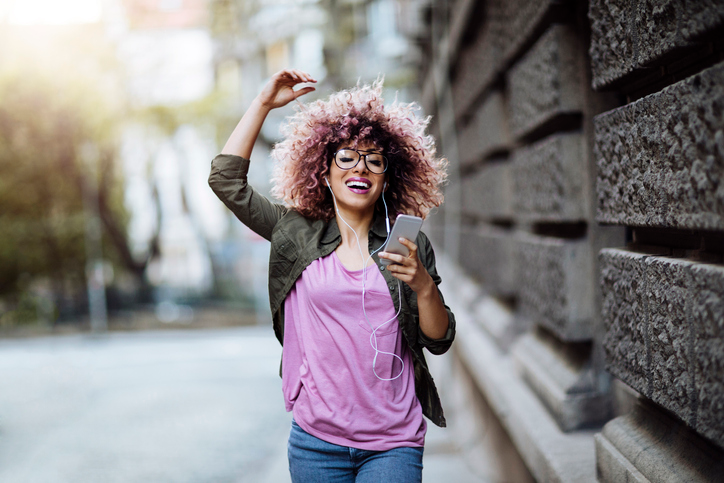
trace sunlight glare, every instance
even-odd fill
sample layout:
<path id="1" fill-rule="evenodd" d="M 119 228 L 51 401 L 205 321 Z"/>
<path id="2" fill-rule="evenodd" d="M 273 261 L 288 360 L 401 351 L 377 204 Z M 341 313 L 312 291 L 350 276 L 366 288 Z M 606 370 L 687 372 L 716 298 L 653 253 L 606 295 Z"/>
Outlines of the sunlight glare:
<path id="1" fill-rule="evenodd" d="M 24 25 L 59 25 L 92 23 L 100 21 L 102 12 L 102 0 L 17 0 L 11 8 L 8 19 L 10 23 Z"/>

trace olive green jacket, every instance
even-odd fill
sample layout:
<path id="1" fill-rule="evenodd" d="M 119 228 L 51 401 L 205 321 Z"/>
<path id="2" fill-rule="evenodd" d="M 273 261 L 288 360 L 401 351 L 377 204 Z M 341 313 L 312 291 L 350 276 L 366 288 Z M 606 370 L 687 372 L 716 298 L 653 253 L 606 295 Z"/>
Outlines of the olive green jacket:
<path id="1" fill-rule="evenodd" d="M 258 234 L 271 242 L 269 269 L 269 296 L 275 334 L 278 340 L 283 344 L 284 322 L 284 301 L 300 275 L 311 262 L 332 253 L 341 242 L 341 235 L 335 219 L 329 221 L 308 219 L 292 209 L 270 201 L 248 185 L 247 176 L 250 161 L 242 157 L 230 155 L 219 155 L 212 161 L 209 184 L 216 194 L 241 222 Z M 455 336 L 455 319 L 449 308 L 445 305 L 448 316 L 448 331 L 442 339 L 434 340 L 424 335 L 420 329 L 416 294 L 407 284 L 400 282 L 402 288 L 401 309 L 398 319 L 403 335 L 413 355 L 416 393 L 425 415 L 438 426 L 445 426 L 444 414 L 434 382 L 429 372 L 422 349 L 427 348 L 432 354 L 442 354 L 448 350 Z M 415 241 L 421 263 L 426 267 L 437 286 L 441 280 L 436 271 L 434 253 L 428 238 L 421 232 Z M 370 254 L 382 245 L 387 235 L 383 216 L 375 218 L 368 237 Z M 400 303 L 397 280 L 385 268 L 380 268 L 396 308 Z M 381 267 L 379 257 L 373 255 L 376 266 Z"/>

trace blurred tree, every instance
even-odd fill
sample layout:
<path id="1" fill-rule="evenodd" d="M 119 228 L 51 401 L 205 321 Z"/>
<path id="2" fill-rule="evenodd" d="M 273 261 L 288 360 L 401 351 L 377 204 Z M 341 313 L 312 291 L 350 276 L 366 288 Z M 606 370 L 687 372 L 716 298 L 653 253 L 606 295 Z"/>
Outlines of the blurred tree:
<path id="1" fill-rule="evenodd" d="M 46 279 L 56 302 L 72 299 L 77 294 L 84 295 L 86 256 L 84 238 L 85 220 L 83 194 L 96 199 L 107 248 L 104 252 L 107 258 L 128 269 L 137 276 L 142 276 L 143 266 L 132 259 L 125 235 L 126 217 L 122 205 L 122 186 L 115 167 L 116 153 L 115 137 L 117 121 L 98 93 L 94 96 L 93 88 L 77 81 L 65 83 L 61 77 L 52 79 L 40 72 L 16 69 L 0 73 L 0 233 L 0 297 L 15 296 L 19 300 L 30 284 L 39 279 Z M 89 151 L 97 153 L 91 160 L 87 155 Z"/>
<path id="2" fill-rule="evenodd" d="M 115 273 L 129 273 L 143 294 L 148 289 L 145 272 L 148 262 L 158 254 L 158 235 L 153 237 L 143 259 L 135 259 L 129 246 L 126 230 L 128 218 L 123 202 L 124 190 L 118 151 L 119 135 L 129 114 L 122 85 L 123 73 L 116 60 L 114 48 L 107 40 L 99 25 L 50 28 L 0 25 L 0 44 L 13 46 L 0 52 L 0 234 L 0 326 L 36 318 L 43 312 L 45 319 L 54 319 L 52 312 L 77 312 L 86 305 L 86 212 L 89 206 L 96 210 L 102 228 L 103 257 L 115 267 Z M 84 204 L 84 196 L 94 202 Z"/>

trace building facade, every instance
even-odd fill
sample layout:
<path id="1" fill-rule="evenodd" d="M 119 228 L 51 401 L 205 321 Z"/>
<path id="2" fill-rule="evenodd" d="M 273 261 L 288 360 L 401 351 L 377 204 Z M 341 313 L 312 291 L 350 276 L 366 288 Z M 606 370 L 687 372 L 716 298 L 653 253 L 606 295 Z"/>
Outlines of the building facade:
<path id="1" fill-rule="evenodd" d="M 544 0 L 435 0 L 429 3 L 429 35 L 423 39 L 422 100 L 426 113 L 433 115 L 433 130 L 452 165 L 445 206 L 426 224 L 442 256 L 443 289 L 460 322 L 455 354 L 442 379 L 453 426 L 478 472 L 492 481 L 724 481 L 724 3 L 716 1 L 591 0 L 587 2 Z"/>

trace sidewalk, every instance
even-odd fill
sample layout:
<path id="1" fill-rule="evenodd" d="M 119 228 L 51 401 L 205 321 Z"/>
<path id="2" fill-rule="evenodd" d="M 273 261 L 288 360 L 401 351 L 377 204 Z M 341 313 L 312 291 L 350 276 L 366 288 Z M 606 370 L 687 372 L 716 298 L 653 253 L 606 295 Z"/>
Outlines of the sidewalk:
<path id="1" fill-rule="evenodd" d="M 286 454 L 290 417 L 284 410 L 278 368 L 281 349 L 268 326 L 217 329 L 152 331 L 107 334 L 102 336 L 79 335 L 0 340 L 0 481 L 5 483 L 36 482 L 184 482 L 289 483 Z M 423 472 L 425 482 L 465 483 L 481 480 L 470 474 L 448 432 L 429 425 Z"/>

